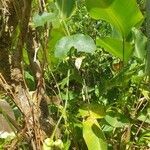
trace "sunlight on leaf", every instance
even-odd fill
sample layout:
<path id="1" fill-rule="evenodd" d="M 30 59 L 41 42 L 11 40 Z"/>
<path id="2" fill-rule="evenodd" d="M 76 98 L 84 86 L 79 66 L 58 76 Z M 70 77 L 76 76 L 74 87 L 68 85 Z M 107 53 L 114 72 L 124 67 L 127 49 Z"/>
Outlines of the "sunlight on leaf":
<path id="1" fill-rule="evenodd" d="M 95 19 L 101 19 L 106 21 L 113 25 L 118 30 L 122 33 L 123 37 L 126 37 L 131 31 L 132 27 L 133 27 L 142 22 L 143 18 L 142 14 L 139 9 L 137 5 L 135 0 L 114 0 L 110 1 L 104 0 L 97 0 L 93 2 L 93 0 L 86 0 L 86 2 L 87 8 L 91 17 Z M 106 6 L 106 8 L 101 7 L 103 6 Z"/>
<path id="2" fill-rule="evenodd" d="M 55 20 L 56 18 L 56 14 L 52 13 L 49 13 L 45 12 L 41 15 L 37 14 L 35 14 L 33 18 L 33 22 L 35 27 L 41 26 L 45 26 L 43 25 L 47 22 L 51 22 Z"/>
<path id="3" fill-rule="evenodd" d="M 103 133 L 97 121 L 95 120 L 97 119 L 89 118 L 91 117 L 87 118 L 87 120 L 83 122 L 83 136 L 88 148 L 88 150 L 107 150 L 107 145 L 104 134 Z"/>
<path id="4" fill-rule="evenodd" d="M 67 54 L 69 50 L 73 47 L 78 50 L 77 51 L 77 52 L 81 52 L 92 53 L 96 50 L 96 46 L 93 39 L 90 36 L 81 34 L 74 34 L 76 35 L 67 36 L 62 38 L 56 43 L 54 51 L 55 51 L 55 56 L 59 58 L 64 58 Z"/>
<path id="5" fill-rule="evenodd" d="M 106 122 L 108 123 L 113 127 L 118 128 L 116 127 L 120 128 L 118 127 L 123 127 L 129 124 L 130 123 L 126 116 L 117 112 L 109 111 L 111 112 L 107 113 L 107 115 L 105 117 Z"/>
<path id="6" fill-rule="evenodd" d="M 103 118 L 105 115 L 105 109 L 103 105 L 97 104 L 84 104 L 79 110 L 79 116 L 85 117 L 89 116 L 93 118 L 98 118 L 96 119 L 100 118 Z"/>
<path id="7" fill-rule="evenodd" d="M 128 61 L 128 60 L 130 57 L 133 51 L 133 48 L 131 44 L 127 42 L 124 43 L 124 57 L 123 54 L 123 41 L 117 39 L 106 37 L 104 38 L 100 38 L 96 40 L 96 43 L 97 45 L 102 47 L 107 51 L 113 55 L 117 57 L 118 57 L 123 60 L 124 58 L 124 61 Z"/>
<path id="8" fill-rule="evenodd" d="M 66 18 L 70 17 L 75 9 L 76 5 L 76 1 L 74 0 L 56 0 L 56 3 L 60 11 L 61 15 L 62 18 Z"/>
<path id="9" fill-rule="evenodd" d="M 75 59 L 75 67 L 79 70 L 82 64 L 82 62 L 85 57 L 83 56 L 84 57 L 79 57 Z"/>
<path id="10" fill-rule="evenodd" d="M 89 8 L 89 6 L 93 7 L 106 8 L 110 6 L 111 4 L 112 6 L 112 3 L 116 0 L 95 0 L 94 2 L 91 0 L 87 0 L 86 3 Z"/>
<path id="11" fill-rule="evenodd" d="M 135 56 L 141 59 L 144 59 L 146 55 L 146 47 L 147 39 L 145 35 L 139 30 L 135 28 L 132 29 L 132 30 L 134 38 L 135 50 Z"/>

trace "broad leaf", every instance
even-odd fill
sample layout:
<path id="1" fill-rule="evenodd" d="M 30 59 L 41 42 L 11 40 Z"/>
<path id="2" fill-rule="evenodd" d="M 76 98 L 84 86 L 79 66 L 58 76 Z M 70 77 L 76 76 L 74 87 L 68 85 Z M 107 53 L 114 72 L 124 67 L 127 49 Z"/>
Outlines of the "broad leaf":
<path id="1" fill-rule="evenodd" d="M 118 30 L 122 33 L 123 37 L 126 37 L 134 26 L 135 26 L 143 20 L 143 18 L 142 14 L 139 9 L 137 5 L 136 0 L 97 0 L 93 2 L 93 0 L 86 0 L 86 2 L 87 8 L 91 17 L 95 19 L 101 19 L 106 21 L 113 25 Z"/>
<path id="2" fill-rule="evenodd" d="M 58 29 L 53 29 L 51 32 L 51 38 L 48 43 L 48 56 L 47 54 L 48 61 L 51 66 L 52 69 L 54 65 L 58 63 L 58 59 L 54 56 L 54 49 L 57 42 L 59 40 L 66 35 L 64 33 L 62 29 L 63 28 L 56 28 Z"/>
<path id="3" fill-rule="evenodd" d="M 61 17 L 66 18 L 70 17 L 72 14 L 76 6 L 76 2 L 75 4 L 76 0 L 56 0 L 56 3 L 60 11 L 61 15 Z"/>
<path id="4" fill-rule="evenodd" d="M 103 133 L 97 121 L 96 120 L 96 119 L 91 118 L 87 118 L 87 120 L 83 122 L 83 136 L 85 141 L 88 148 L 88 150 L 107 150 L 107 145 L 104 134 Z"/>
<path id="5" fill-rule="evenodd" d="M 43 25 L 47 22 L 53 22 L 56 18 L 56 14 L 52 13 L 43 12 L 43 14 L 39 15 L 40 14 L 35 14 L 33 18 L 33 22 L 35 27 L 41 26 L 45 26 Z"/>
<path id="6" fill-rule="evenodd" d="M 55 56 L 59 58 L 64 58 L 67 54 L 69 50 L 73 47 L 78 50 L 77 51 L 77 52 L 81 52 L 92 53 L 96 50 L 96 46 L 93 39 L 90 36 L 81 34 L 74 34 L 76 35 L 67 36 L 62 38 L 56 43 L 55 48 Z"/>
<path id="7" fill-rule="evenodd" d="M 100 118 L 103 118 L 105 115 L 105 110 L 104 106 L 103 106 L 99 104 L 86 104 L 82 106 L 79 110 L 79 116 L 85 117 L 89 116 L 93 118 L 98 118 L 96 119 Z"/>
<path id="8" fill-rule="evenodd" d="M 124 116 L 124 115 L 117 112 L 110 111 L 105 117 L 106 122 L 110 124 L 111 126 L 116 128 L 121 127 L 123 127 L 129 124 L 130 123 L 128 119 L 126 119 L 128 118 Z"/>
<path id="9" fill-rule="evenodd" d="M 107 51 L 113 55 L 120 58 L 121 59 L 125 61 L 127 61 L 131 55 L 133 51 L 133 48 L 130 43 L 126 42 L 123 43 L 123 41 L 117 39 L 106 37 L 104 38 L 100 38 L 96 40 L 96 43 L 97 45 L 102 47 Z M 123 50 L 124 48 L 124 53 L 123 54 Z M 123 46 L 124 43 L 124 47 Z"/>
<path id="10" fill-rule="evenodd" d="M 134 38 L 135 50 L 135 56 L 141 59 L 144 59 L 146 55 L 146 47 L 147 39 L 145 35 L 139 30 L 135 28 L 132 29 Z"/>
<path id="11" fill-rule="evenodd" d="M 96 0 L 93 2 L 92 0 L 88 0 L 86 1 L 87 3 L 88 9 L 90 6 L 93 7 L 106 8 L 107 8 L 115 1 L 113 0 Z"/>
<path id="12" fill-rule="evenodd" d="M 115 27 L 111 26 L 111 31 L 112 29 L 111 36 L 111 37 L 117 39 L 121 40 L 122 39 L 122 35 Z"/>

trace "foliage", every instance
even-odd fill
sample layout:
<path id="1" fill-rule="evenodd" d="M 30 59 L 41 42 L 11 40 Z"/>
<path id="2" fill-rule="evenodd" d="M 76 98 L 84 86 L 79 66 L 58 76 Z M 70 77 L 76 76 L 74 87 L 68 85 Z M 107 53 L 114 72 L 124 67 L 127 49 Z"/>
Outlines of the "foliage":
<path id="1" fill-rule="evenodd" d="M 24 118 L 25 112 L 20 112 L 19 104 L 11 102 L 15 101 L 15 97 L 18 93 L 13 97 L 9 88 L 4 88 L 5 81 L 0 75 L 0 84 L 3 89 L 3 93 L 6 93 L 10 96 L 8 100 L 14 111 L 19 129 L 16 133 L 20 138 L 16 147 L 26 149 L 27 143 L 31 143 L 31 148 L 40 142 L 32 137 L 28 138 L 24 133 L 24 130 L 28 133 L 31 129 L 33 133 L 39 131 L 38 124 L 46 134 L 39 134 L 43 144 L 39 146 L 45 150 L 54 149 L 74 149 L 89 150 L 134 149 L 150 149 L 150 132 L 148 128 L 150 126 L 149 91 L 149 81 L 145 73 L 146 48 L 147 38 L 144 31 L 146 23 L 144 19 L 145 11 L 143 8 L 146 3 L 142 1 L 128 0 L 124 1 L 120 0 L 98 0 L 94 1 L 90 0 L 56 0 L 54 1 L 50 0 L 45 3 L 32 2 L 32 9 L 28 29 L 27 41 L 23 46 L 23 56 L 20 61 L 23 61 L 23 74 L 29 93 L 22 96 L 27 96 L 33 111 L 30 117 Z M 29 124 L 34 127 L 26 130 L 27 122 L 32 122 L 32 115 L 36 118 L 38 118 L 37 125 Z M 1 147 L 4 144 L 11 147 L 17 138 L 13 138 L 12 142 L 8 143 L 0 137 Z M 42 103 L 36 106 L 36 99 L 46 99 L 48 104 Z M 14 32 L 19 39 L 17 28 Z M 48 123 L 50 121 L 50 131 L 44 128 L 49 128 Z M 47 110 L 47 104 L 49 113 L 42 110 Z M 10 47 L 9 51 L 11 55 L 12 50 Z M 39 112 L 40 116 L 34 115 Z M 33 52 L 30 56 L 32 49 L 34 47 Z M 21 96 L 16 98 L 21 100 Z M 18 89 L 18 85 L 14 88 Z"/>

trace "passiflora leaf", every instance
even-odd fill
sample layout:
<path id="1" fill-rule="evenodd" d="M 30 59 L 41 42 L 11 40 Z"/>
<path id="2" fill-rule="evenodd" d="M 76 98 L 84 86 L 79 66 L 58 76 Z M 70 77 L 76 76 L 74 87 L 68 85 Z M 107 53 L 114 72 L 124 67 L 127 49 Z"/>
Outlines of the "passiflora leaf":
<path id="1" fill-rule="evenodd" d="M 145 35 L 139 30 L 135 28 L 132 29 L 134 38 L 135 50 L 135 56 L 141 59 L 144 59 L 146 55 L 146 47 L 147 39 Z"/>
<path id="2" fill-rule="evenodd" d="M 56 43 L 55 47 L 54 51 L 55 49 L 55 56 L 59 58 L 64 58 L 67 54 L 69 50 L 73 47 L 78 50 L 77 51 L 77 52 L 81 52 L 92 53 L 96 50 L 96 46 L 93 39 L 90 36 L 81 34 L 74 34 L 76 35 L 67 36 L 62 38 Z"/>
<path id="3" fill-rule="evenodd" d="M 142 22 L 143 18 L 142 14 L 139 9 L 137 5 L 136 0 L 97 0 L 93 2 L 93 0 L 85 0 L 86 2 L 87 8 L 91 17 L 95 19 L 101 19 L 106 21 L 113 25 L 115 28 L 121 32 L 123 37 L 126 37 L 131 31 L 132 27 L 133 27 Z M 103 7 L 104 6 L 106 7 Z"/>
<path id="4" fill-rule="evenodd" d="M 60 11 L 62 19 L 63 18 L 67 18 L 71 16 L 76 7 L 76 1 L 74 0 L 56 0 L 56 3 Z"/>
<path id="5" fill-rule="evenodd" d="M 107 150 L 107 145 L 104 134 L 103 133 L 96 119 L 92 118 L 88 117 L 90 118 L 87 118 L 87 120 L 83 122 L 83 137 L 85 141 L 88 148 L 88 150 Z"/>
<path id="6" fill-rule="evenodd" d="M 131 44 L 130 43 L 121 41 L 121 40 L 108 37 L 104 37 L 106 38 L 100 38 L 96 40 L 96 43 L 97 45 L 102 47 L 107 51 L 113 55 L 117 57 L 118 57 L 126 62 L 130 57 L 133 51 L 133 48 Z M 123 51 L 124 48 L 124 53 Z"/>

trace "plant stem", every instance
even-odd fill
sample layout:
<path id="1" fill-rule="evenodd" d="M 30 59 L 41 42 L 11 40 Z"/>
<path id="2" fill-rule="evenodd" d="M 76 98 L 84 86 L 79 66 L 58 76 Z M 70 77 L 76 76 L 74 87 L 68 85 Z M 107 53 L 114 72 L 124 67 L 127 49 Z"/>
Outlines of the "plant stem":
<path id="1" fill-rule="evenodd" d="M 66 124 L 67 120 L 66 122 L 66 116 L 64 117 L 65 114 L 67 108 L 69 96 L 69 81 L 70 73 L 70 69 L 68 70 L 67 79 L 67 87 L 66 96 L 64 109 L 62 110 L 62 114 L 59 119 L 52 134 L 51 136 L 51 140 L 53 140 L 55 134 L 60 123 L 62 118 L 63 118 L 63 116 Z"/>
<path id="2" fill-rule="evenodd" d="M 66 31 L 67 35 L 70 36 L 70 32 L 68 27 L 64 19 L 63 18 L 62 22 Z"/>

